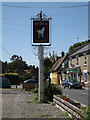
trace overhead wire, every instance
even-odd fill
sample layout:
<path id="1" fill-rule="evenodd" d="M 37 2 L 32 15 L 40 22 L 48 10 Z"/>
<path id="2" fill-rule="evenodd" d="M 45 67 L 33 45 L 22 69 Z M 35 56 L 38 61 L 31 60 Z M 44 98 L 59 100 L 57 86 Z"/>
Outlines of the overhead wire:
<path id="1" fill-rule="evenodd" d="M 7 48 L 4 48 L 0 43 L 1 48 L 10 56 L 13 56 L 5 49 Z"/>
<path id="2" fill-rule="evenodd" d="M 38 6 L 33 7 L 29 6 L 23 6 L 11 5 L 2 4 L 2 7 L 8 7 L 21 8 L 70 8 L 83 7 L 88 7 L 90 5 L 77 5 L 73 6 L 75 5 L 71 6 L 60 6 L 54 7 L 56 6 L 49 7 L 47 6 L 43 7 L 45 6 L 41 7 L 41 6 L 36 7 Z"/>
<path id="3" fill-rule="evenodd" d="M 5 4 L 2 4 L 2 7 L 14 7 L 14 8 L 77 8 L 77 7 L 88 7 L 89 5 L 76 5 L 76 6 L 57 6 L 57 7 L 52 6 L 52 7 L 41 7 L 40 5 L 39 7 L 31 7 L 31 6 L 17 6 L 17 5 L 5 5 Z M 3 49 L 4 49 L 4 51 L 6 51 L 8 55 L 9 54 L 11 56 L 11 54 L 2 46 Z M 24 18 L 24 17 L 17 17 L 15 18 L 16 19 L 16 18 Z M 6 19 L 8 19 L 7 17 Z M 26 17 L 25 17 L 26 18 Z"/>
<path id="4" fill-rule="evenodd" d="M 79 14 L 85 14 L 89 12 L 85 11 L 83 12 L 78 12 L 70 13 L 66 13 L 54 14 L 50 14 L 54 16 L 62 15 L 66 15 Z M 22 18 L 26 19 L 31 18 L 29 16 L 27 17 L 11 17 L 1 18 L 4 19 L 22 19 Z"/>
<path id="5" fill-rule="evenodd" d="M 27 19 L 31 17 L 7 17 L 5 18 L 1 18 L 4 19 L 20 19 L 24 18 Z"/>

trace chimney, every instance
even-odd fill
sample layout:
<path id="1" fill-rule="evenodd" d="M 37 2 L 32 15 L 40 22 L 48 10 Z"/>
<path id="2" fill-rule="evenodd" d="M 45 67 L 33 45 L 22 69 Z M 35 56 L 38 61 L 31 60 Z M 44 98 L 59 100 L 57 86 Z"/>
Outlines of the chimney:
<path id="1" fill-rule="evenodd" d="M 62 51 L 61 53 L 61 57 L 63 57 L 65 53 Z"/>
<path id="2" fill-rule="evenodd" d="M 61 57 L 57 56 L 56 59 L 57 60 Z"/>

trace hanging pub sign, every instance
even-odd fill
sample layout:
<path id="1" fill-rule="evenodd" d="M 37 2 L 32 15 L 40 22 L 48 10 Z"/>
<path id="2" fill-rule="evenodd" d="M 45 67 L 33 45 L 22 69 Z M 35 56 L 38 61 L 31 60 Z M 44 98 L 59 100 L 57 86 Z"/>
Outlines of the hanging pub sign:
<path id="1" fill-rule="evenodd" d="M 51 38 L 51 22 L 50 22 L 52 18 L 51 17 L 49 18 L 44 14 L 43 14 L 41 10 L 40 13 L 35 16 L 35 18 L 31 18 L 31 32 L 32 46 L 42 45 L 46 45 L 47 46 L 52 45 L 50 44 Z"/>
<path id="2" fill-rule="evenodd" d="M 33 21 L 33 43 L 49 43 L 49 21 Z"/>

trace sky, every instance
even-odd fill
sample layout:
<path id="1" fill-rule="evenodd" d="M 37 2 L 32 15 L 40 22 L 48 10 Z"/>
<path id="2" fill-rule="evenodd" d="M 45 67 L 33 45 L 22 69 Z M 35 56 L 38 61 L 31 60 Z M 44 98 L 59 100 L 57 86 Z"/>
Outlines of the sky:
<path id="1" fill-rule="evenodd" d="M 88 5 L 88 2 L 3 2 L 2 5 L 20 6 L 24 6 L 23 8 L 19 7 L 11 7 L 3 6 L 2 9 L 2 45 L 0 44 L 1 49 L 2 47 L 2 61 L 6 61 L 9 63 L 12 55 L 17 55 L 22 56 L 23 60 L 29 65 L 34 65 L 38 66 L 38 58 L 37 53 L 38 47 L 32 47 L 31 42 L 31 17 L 35 17 L 41 11 L 49 17 L 52 17 L 51 26 L 52 29 L 50 30 L 52 31 L 51 38 L 51 46 L 49 47 L 45 47 L 44 51 L 44 57 L 49 55 L 48 54 L 48 53 L 54 51 L 60 56 L 61 51 L 64 51 L 66 54 L 68 51 L 69 47 L 75 43 L 83 41 L 88 40 L 88 7 L 77 7 L 61 8 L 64 6 L 71 6 Z M 28 6 L 30 8 L 24 8 Z"/>

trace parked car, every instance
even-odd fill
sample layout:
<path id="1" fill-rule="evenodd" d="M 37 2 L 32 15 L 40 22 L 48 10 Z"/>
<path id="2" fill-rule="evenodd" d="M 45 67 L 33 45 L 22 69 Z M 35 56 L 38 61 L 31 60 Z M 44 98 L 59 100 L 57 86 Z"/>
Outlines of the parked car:
<path id="1" fill-rule="evenodd" d="M 36 84 L 37 86 L 38 81 L 35 79 L 31 79 L 24 81 L 23 85 L 23 89 L 31 89 L 35 88 Z"/>
<path id="2" fill-rule="evenodd" d="M 82 84 L 76 80 L 74 79 L 66 79 L 64 83 L 63 81 L 63 85 L 62 83 L 64 89 L 65 88 L 67 87 L 71 89 L 72 88 L 78 88 L 82 89 Z"/>
<path id="3" fill-rule="evenodd" d="M 11 88 L 11 83 L 9 79 L 7 78 L 0 78 L 0 88 Z"/>

